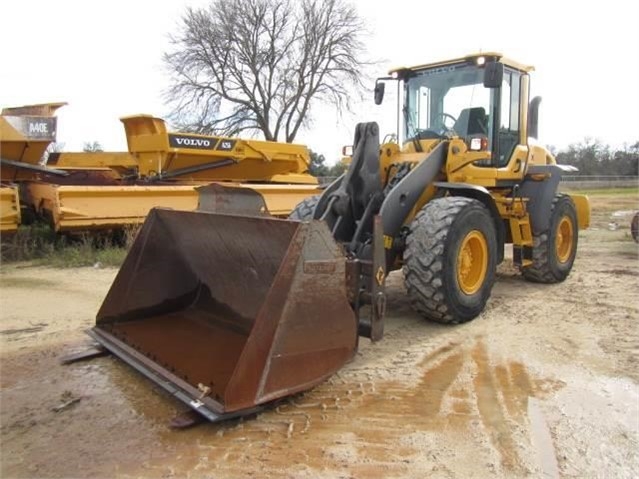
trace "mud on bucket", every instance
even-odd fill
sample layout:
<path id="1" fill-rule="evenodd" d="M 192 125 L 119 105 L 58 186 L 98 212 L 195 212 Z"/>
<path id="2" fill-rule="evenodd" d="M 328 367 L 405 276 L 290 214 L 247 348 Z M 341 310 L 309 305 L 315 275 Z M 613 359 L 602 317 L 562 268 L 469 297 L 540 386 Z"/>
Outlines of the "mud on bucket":
<path id="1" fill-rule="evenodd" d="M 150 213 L 98 313 L 96 323 L 90 334 L 104 346 L 208 418 L 214 420 L 240 414 L 269 401 L 310 388 L 335 372 L 354 355 L 357 342 L 357 320 L 347 300 L 345 288 L 345 257 L 322 222 L 301 223 L 268 218 L 154 209 Z"/>

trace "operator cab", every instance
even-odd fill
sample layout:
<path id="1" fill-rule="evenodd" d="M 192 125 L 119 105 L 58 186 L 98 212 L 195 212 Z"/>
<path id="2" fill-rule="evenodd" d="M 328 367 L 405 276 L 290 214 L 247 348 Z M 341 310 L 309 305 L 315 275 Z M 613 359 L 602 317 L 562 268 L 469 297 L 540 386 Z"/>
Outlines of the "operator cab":
<path id="1" fill-rule="evenodd" d="M 528 99 L 528 73 L 534 69 L 507 59 L 498 53 L 483 53 L 449 61 L 392 70 L 391 77 L 378 79 L 375 91 L 375 102 L 380 105 L 383 97 L 384 80 L 395 79 L 403 82 L 403 102 L 400 115 L 403 121 L 401 136 L 405 141 L 419 145 L 421 140 L 431 140 L 457 137 L 463 139 L 470 151 L 486 152 L 486 161 L 476 162 L 477 166 L 503 167 L 507 164 L 516 145 L 526 143 L 526 118 Z"/>

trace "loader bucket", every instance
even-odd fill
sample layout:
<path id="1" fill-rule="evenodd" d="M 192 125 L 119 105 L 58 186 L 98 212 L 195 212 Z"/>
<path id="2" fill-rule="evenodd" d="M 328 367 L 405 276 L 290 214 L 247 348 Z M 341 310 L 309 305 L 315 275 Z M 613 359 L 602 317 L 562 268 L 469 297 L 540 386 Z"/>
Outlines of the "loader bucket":
<path id="1" fill-rule="evenodd" d="M 238 216 L 200 211 L 188 212 L 154 208 L 148 216 L 97 315 L 96 326 L 88 333 L 105 347 L 209 419 L 215 421 L 252 412 L 260 405 L 312 387 L 332 374 L 353 356 L 357 345 L 357 320 L 345 294 L 345 257 L 324 223 L 317 221 L 302 223 L 263 217 Z"/>

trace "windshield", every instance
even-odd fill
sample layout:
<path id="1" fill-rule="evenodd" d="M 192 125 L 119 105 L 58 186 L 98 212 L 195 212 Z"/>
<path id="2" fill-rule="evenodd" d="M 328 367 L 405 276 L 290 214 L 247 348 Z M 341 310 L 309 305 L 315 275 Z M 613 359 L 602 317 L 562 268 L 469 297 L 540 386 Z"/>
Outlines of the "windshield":
<path id="1" fill-rule="evenodd" d="M 483 70 L 469 64 L 460 64 L 434 68 L 418 72 L 407 80 L 405 86 L 406 101 L 404 114 L 406 138 L 434 138 L 454 135 L 466 138 L 481 136 L 492 138 L 489 117 L 491 101 L 491 89 L 483 87 Z"/>

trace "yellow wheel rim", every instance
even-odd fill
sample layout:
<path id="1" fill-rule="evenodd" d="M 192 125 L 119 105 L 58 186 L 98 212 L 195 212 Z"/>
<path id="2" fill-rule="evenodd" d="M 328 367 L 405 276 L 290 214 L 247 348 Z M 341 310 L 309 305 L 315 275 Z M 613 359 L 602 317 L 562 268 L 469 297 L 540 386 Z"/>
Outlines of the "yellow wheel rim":
<path id="1" fill-rule="evenodd" d="M 459 287 L 464 293 L 469 295 L 477 292 L 481 287 L 484 282 L 486 276 L 488 263 L 488 250 L 486 238 L 479 230 L 471 230 L 463 240 L 459 252 L 457 260 L 457 278 Z"/>
<path id="2" fill-rule="evenodd" d="M 573 246 L 573 238 L 574 232 L 572 222 L 569 217 L 563 216 L 560 221 L 557 228 L 555 245 L 557 260 L 561 263 L 566 263 L 571 257 Z"/>

